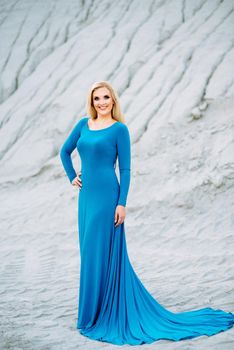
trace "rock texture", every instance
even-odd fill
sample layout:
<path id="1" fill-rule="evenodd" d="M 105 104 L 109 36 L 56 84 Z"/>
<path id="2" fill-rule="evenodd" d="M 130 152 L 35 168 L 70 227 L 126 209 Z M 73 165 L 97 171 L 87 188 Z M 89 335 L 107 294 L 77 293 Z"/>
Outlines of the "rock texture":
<path id="1" fill-rule="evenodd" d="M 233 273 L 234 123 L 234 88 L 233 73 L 234 59 L 233 34 L 234 6 L 231 0 L 152 1 L 108 0 L 64 1 L 2 0 L 0 6 L 0 102 L 0 147 L 1 281 L 0 286 L 1 306 L 0 321 L 1 325 L 0 348 L 5 349 L 38 349 L 42 350 L 73 349 L 115 349 L 112 345 L 89 340 L 78 333 L 76 326 L 79 273 L 79 249 L 77 229 L 77 190 L 70 185 L 62 168 L 58 154 L 61 145 L 76 121 L 86 114 L 85 106 L 87 90 L 95 80 L 109 80 L 118 91 L 126 120 L 131 134 L 132 148 L 132 176 L 125 223 L 129 256 L 138 275 L 147 288 L 160 303 L 174 312 L 210 306 L 234 312 L 233 293 Z M 211 337 L 206 336 L 179 342 L 161 341 L 143 347 L 154 350 L 158 345 L 162 349 L 231 350 L 234 345 L 234 329 Z M 77 170 L 81 167 L 79 157 L 74 153 L 74 164 Z"/>

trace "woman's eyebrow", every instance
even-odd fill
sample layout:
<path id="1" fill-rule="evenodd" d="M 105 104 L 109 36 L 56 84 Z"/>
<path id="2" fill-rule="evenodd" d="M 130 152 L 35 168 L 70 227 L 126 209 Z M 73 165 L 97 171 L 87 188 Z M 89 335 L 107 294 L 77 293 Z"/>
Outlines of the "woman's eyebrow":
<path id="1" fill-rule="evenodd" d="M 106 97 L 110 97 L 110 95 L 106 95 L 108 94 L 101 96 L 93 96 L 93 98 Z"/>

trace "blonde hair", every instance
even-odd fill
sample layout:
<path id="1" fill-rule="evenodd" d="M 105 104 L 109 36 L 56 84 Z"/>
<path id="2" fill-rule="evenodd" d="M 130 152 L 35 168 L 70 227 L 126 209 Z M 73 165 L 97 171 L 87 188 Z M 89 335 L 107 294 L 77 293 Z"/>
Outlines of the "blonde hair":
<path id="1" fill-rule="evenodd" d="M 116 120 L 120 122 L 125 123 L 125 121 L 121 111 L 119 99 L 117 92 L 114 89 L 109 82 L 105 81 L 94 82 L 90 89 L 87 98 L 87 103 L 86 107 L 88 115 L 93 119 L 97 119 L 97 112 L 94 107 L 93 102 L 93 92 L 97 89 L 102 87 L 106 87 L 109 91 L 114 102 L 112 110 L 112 117 Z"/>

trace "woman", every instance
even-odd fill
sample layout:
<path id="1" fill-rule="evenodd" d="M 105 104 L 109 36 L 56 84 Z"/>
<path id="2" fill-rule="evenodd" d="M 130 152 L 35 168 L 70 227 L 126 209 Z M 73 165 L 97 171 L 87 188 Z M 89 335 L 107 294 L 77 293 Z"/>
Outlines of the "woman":
<path id="1" fill-rule="evenodd" d="M 89 93 L 87 101 L 88 116 L 81 119 L 76 125 L 61 148 L 60 156 L 67 175 L 72 185 L 79 187 L 78 224 L 81 262 L 78 316 L 77 327 L 82 334 L 90 338 L 119 345 L 126 344 L 134 345 L 153 342 L 160 339 L 178 340 L 197 337 L 201 335 L 212 335 L 232 327 L 234 320 L 234 314 L 210 308 L 205 308 L 188 312 L 173 313 L 161 306 L 152 296 L 143 285 L 134 271 L 129 259 L 126 245 L 124 221 L 126 214 L 125 210 L 130 181 L 131 162 L 130 135 L 121 113 L 118 96 L 114 90 L 108 82 L 103 81 L 93 84 Z M 71 154 L 76 147 L 81 158 L 82 172 L 77 176 L 71 160 Z M 119 164 L 120 184 L 115 172 L 115 166 L 117 159 Z"/>

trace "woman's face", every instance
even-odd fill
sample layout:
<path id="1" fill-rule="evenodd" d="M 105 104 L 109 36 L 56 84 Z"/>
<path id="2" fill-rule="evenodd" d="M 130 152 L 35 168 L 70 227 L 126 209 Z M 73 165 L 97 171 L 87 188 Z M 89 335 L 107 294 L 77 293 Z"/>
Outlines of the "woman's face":
<path id="1" fill-rule="evenodd" d="M 93 95 L 93 103 L 95 110 L 96 110 L 98 115 L 104 116 L 111 115 L 111 113 L 113 106 L 114 102 L 109 91 L 106 87 L 101 87 L 94 90 Z"/>

